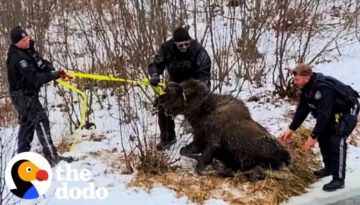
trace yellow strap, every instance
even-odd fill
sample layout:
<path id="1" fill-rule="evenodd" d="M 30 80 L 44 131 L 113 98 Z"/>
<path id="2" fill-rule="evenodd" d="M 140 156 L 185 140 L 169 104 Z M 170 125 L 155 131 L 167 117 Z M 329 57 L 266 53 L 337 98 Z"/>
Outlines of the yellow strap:
<path id="1" fill-rule="evenodd" d="M 144 85 L 149 86 L 153 87 L 152 88 L 156 93 L 160 95 L 165 94 L 165 93 L 161 87 L 165 85 L 165 83 L 161 83 L 160 82 L 158 86 L 152 86 L 150 84 L 149 79 L 145 78 L 141 81 L 137 81 L 119 78 L 115 77 L 101 75 L 82 73 L 77 73 L 69 72 L 68 75 L 72 77 L 85 78 L 97 80 L 102 81 L 107 81 L 124 82 L 136 85 Z M 59 79 L 60 80 L 56 80 L 59 84 L 81 95 L 83 99 L 83 103 L 81 115 L 80 128 L 84 127 L 85 121 L 85 116 L 87 108 L 87 97 L 84 92 L 81 91 L 75 87 L 66 82 Z"/>
<path id="2" fill-rule="evenodd" d="M 159 95 L 161 95 L 165 94 L 165 91 L 161 88 L 165 86 L 165 83 L 159 83 L 158 86 L 152 86 L 150 83 L 149 79 L 145 77 L 142 81 L 143 86 L 144 85 L 151 86 L 155 93 Z"/>
<path id="3" fill-rule="evenodd" d="M 137 81 L 120 78 L 109 76 L 100 75 L 83 73 L 79 73 L 69 72 L 68 75 L 72 77 L 83 78 L 91 79 L 101 81 L 105 81 L 122 82 L 132 84 L 134 85 L 151 86 L 155 93 L 159 95 L 161 95 L 165 94 L 164 90 L 161 88 L 165 86 L 165 83 L 161 83 L 160 82 L 158 86 L 152 86 L 148 78 L 145 78 L 141 81 Z M 85 122 L 85 118 L 87 107 L 87 98 L 86 94 L 77 88 L 62 80 L 59 79 L 55 81 L 57 82 L 64 87 L 69 89 L 72 91 L 77 93 L 82 96 L 83 102 L 81 112 L 80 129 L 84 126 Z M 80 135 L 76 133 L 75 134 L 75 141 L 72 145 L 71 150 L 75 150 L 76 148 L 76 144 L 80 142 Z"/>
<path id="4" fill-rule="evenodd" d="M 66 82 L 59 79 L 55 81 L 57 82 L 64 87 L 70 89 L 72 91 L 77 93 L 82 96 L 83 102 L 81 113 L 80 128 L 82 128 L 84 126 L 85 122 L 85 116 L 87 108 L 87 97 L 84 92 L 81 91 L 75 87 Z"/>
<path id="5" fill-rule="evenodd" d="M 105 81 L 122 82 L 131 84 L 136 85 L 138 85 L 151 86 L 154 91 L 159 95 L 165 94 L 165 93 L 161 87 L 165 87 L 165 83 L 159 83 L 159 85 L 158 86 L 154 86 L 150 85 L 150 82 L 148 78 L 144 78 L 142 81 L 138 81 L 120 78 L 116 77 L 101 75 L 84 73 L 74 72 L 68 72 L 67 74 L 72 77 L 82 78 L 98 80 L 99 81 Z"/>
<path id="6" fill-rule="evenodd" d="M 341 115 L 340 117 L 340 114 L 336 113 L 338 114 L 335 114 L 335 122 L 338 123 L 339 123 Z"/>
<path id="7" fill-rule="evenodd" d="M 85 122 L 85 118 L 87 107 L 87 97 L 84 92 L 81 91 L 75 87 L 66 82 L 59 79 L 55 81 L 57 82 L 64 87 L 69 89 L 72 91 L 77 93 L 82 96 L 83 101 L 82 105 L 81 114 L 81 118 L 79 127 L 81 128 L 84 126 Z M 76 132 L 75 133 L 75 139 L 71 146 L 70 150 L 75 150 L 76 148 L 76 144 L 80 142 L 80 134 Z"/>

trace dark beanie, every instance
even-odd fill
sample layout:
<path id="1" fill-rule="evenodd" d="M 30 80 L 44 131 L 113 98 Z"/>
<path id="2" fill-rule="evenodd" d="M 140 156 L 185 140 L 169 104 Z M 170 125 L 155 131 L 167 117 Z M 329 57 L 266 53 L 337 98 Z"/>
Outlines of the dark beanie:
<path id="1" fill-rule="evenodd" d="M 11 37 L 12 43 L 16 44 L 17 43 L 23 38 L 29 35 L 27 33 L 22 27 L 18 26 L 14 28 L 11 31 Z"/>
<path id="2" fill-rule="evenodd" d="M 190 40 L 191 38 L 189 34 L 187 29 L 182 27 L 179 27 L 175 29 L 173 33 L 173 40 L 176 42 L 180 42 Z"/>

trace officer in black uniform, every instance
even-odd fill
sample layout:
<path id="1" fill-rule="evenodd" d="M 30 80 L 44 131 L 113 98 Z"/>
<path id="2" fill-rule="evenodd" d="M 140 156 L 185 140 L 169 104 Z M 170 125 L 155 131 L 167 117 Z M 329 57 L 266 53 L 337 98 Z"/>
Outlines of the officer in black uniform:
<path id="1" fill-rule="evenodd" d="M 54 68 L 50 62 L 40 57 L 38 52 L 34 49 L 34 41 L 30 40 L 29 36 L 25 30 L 19 26 L 11 29 L 11 39 L 12 43 L 9 49 L 7 61 L 9 88 L 12 102 L 19 116 L 20 129 L 18 135 L 18 144 L 17 153 L 26 152 L 30 150 L 35 130 L 42 146 L 44 155 L 48 160 L 51 165 L 53 165 L 57 163 L 59 159 L 56 149 L 51 138 L 49 120 L 47 115 L 39 100 L 39 92 L 42 85 L 59 78 L 65 79 L 67 77 L 66 72 L 62 70 L 58 71 L 54 71 Z"/>
<path id="2" fill-rule="evenodd" d="M 191 38 L 186 28 L 179 27 L 173 31 L 173 38 L 162 44 L 158 53 L 149 66 L 150 83 L 156 86 L 160 81 L 160 77 L 166 68 L 169 75 L 169 80 L 180 83 L 191 78 L 200 80 L 210 87 L 210 77 L 211 61 L 209 55 L 201 44 L 197 41 Z M 161 141 L 157 145 L 157 150 L 164 150 L 168 148 L 176 142 L 175 127 L 173 119 L 169 116 L 165 116 L 163 108 L 159 108 L 158 113 L 158 121 L 161 133 L 160 137 Z"/>
<path id="3" fill-rule="evenodd" d="M 300 101 L 289 129 L 280 136 L 280 140 L 285 142 L 290 139 L 294 131 L 300 126 L 307 116 L 310 111 L 316 119 L 316 124 L 304 147 L 305 151 L 313 147 L 317 140 L 319 145 L 325 167 L 314 172 L 315 176 L 320 178 L 332 175 L 333 180 L 323 186 L 323 191 L 333 191 L 344 187 L 346 160 L 346 155 L 347 145 L 346 140 L 356 126 L 359 109 L 358 93 L 349 86 L 332 77 L 323 75 L 319 73 L 312 72 L 312 68 L 306 64 L 298 64 L 293 71 L 295 86 L 301 89 Z"/>

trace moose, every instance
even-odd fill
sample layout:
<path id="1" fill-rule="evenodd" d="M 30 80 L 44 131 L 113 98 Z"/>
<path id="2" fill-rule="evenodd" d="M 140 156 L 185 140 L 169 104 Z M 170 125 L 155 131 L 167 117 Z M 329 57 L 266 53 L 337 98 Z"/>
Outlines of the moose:
<path id="1" fill-rule="evenodd" d="M 158 106 L 163 106 L 166 115 L 175 117 L 177 115 L 182 114 L 192 127 L 193 140 L 191 143 L 180 149 L 180 154 L 197 160 L 195 171 L 199 174 L 203 174 L 206 166 L 212 163 L 213 159 L 220 160 L 230 170 L 234 172 L 239 171 L 251 173 L 251 170 L 278 169 L 283 165 L 289 165 L 291 158 L 289 153 L 283 145 L 279 142 L 262 126 L 252 119 L 249 111 L 244 102 L 230 95 L 213 94 L 205 84 L 197 80 L 191 79 L 181 83 L 169 82 L 165 89 L 165 94 L 160 96 L 158 100 Z"/>

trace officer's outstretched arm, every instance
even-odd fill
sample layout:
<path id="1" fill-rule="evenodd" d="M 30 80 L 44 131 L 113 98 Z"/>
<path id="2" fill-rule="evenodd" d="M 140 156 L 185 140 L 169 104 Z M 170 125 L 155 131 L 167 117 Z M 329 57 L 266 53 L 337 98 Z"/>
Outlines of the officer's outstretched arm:
<path id="1" fill-rule="evenodd" d="M 308 115 L 310 111 L 310 109 L 309 107 L 303 98 L 299 100 L 301 101 L 300 102 L 296 110 L 295 114 L 291 123 L 289 127 L 289 129 L 293 130 L 294 131 L 301 125 Z"/>
<path id="2" fill-rule="evenodd" d="M 22 59 L 16 65 L 19 69 L 20 74 L 30 83 L 36 86 L 44 84 L 56 79 L 58 79 L 60 76 L 61 75 L 57 72 L 41 72 L 37 71 L 37 69 L 34 65 L 29 63 L 27 60 L 23 59 Z"/>

